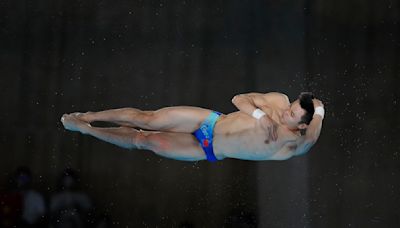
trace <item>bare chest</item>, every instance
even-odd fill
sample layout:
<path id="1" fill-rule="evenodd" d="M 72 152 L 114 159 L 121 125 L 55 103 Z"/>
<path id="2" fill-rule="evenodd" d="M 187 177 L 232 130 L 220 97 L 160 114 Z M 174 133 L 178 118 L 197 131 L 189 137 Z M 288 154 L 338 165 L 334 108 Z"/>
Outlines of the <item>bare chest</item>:
<path id="1" fill-rule="evenodd" d="M 269 138 L 269 134 L 260 125 L 257 120 L 243 113 L 238 113 L 235 115 L 225 117 L 220 123 L 216 125 L 214 136 L 214 149 L 216 153 L 221 153 L 228 157 L 249 160 L 269 160 L 281 157 L 285 151 L 289 151 L 295 144 L 297 137 L 282 126 L 278 126 L 277 131 L 278 135 L 278 139 L 275 141 Z"/>

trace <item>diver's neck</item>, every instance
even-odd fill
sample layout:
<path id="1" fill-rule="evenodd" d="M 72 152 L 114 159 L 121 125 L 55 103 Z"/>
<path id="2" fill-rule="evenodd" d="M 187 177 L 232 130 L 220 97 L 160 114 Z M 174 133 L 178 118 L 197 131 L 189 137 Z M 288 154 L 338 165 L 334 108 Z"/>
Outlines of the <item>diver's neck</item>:
<path id="1" fill-rule="evenodd" d="M 287 130 L 292 132 L 293 134 L 301 136 L 301 130 L 298 128 L 292 128 L 288 126 L 285 124 L 282 125 L 287 129 Z"/>

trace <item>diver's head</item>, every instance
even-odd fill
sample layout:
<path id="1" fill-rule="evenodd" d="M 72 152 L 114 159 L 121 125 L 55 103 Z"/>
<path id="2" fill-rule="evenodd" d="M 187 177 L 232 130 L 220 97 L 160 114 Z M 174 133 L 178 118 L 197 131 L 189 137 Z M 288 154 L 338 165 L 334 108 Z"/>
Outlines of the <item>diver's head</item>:
<path id="1" fill-rule="evenodd" d="M 314 97 L 311 92 L 302 92 L 299 96 L 299 98 L 293 102 L 291 104 L 289 108 L 283 112 L 281 117 L 282 123 L 286 125 L 289 129 L 294 130 L 305 130 L 308 126 L 312 119 L 314 112 L 314 108 L 313 101 Z"/>

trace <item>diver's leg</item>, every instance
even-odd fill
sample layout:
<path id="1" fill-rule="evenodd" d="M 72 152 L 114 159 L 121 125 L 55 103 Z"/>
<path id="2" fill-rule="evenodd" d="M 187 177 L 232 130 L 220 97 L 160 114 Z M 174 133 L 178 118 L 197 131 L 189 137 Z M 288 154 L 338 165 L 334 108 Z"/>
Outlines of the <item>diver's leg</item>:
<path id="1" fill-rule="evenodd" d="M 198 142 L 193 135 L 185 133 L 153 132 L 155 131 L 140 131 L 129 127 L 107 128 L 99 128 L 90 126 L 89 124 L 79 119 L 72 115 L 64 115 L 61 121 L 63 122 L 64 127 L 68 130 L 81 132 L 81 133 L 93 136 L 99 139 L 127 149 L 135 149 L 133 148 L 150 150 L 158 155 L 172 159 L 187 161 L 194 161 L 205 160 L 206 156 Z"/>
<path id="2" fill-rule="evenodd" d="M 192 134 L 185 133 L 163 132 L 146 131 L 142 131 L 140 137 L 139 135 L 138 142 L 142 145 L 144 145 L 144 149 L 147 149 L 152 151 L 156 154 L 160 156 L 176 160 L 187 161 L 195 161 L 206 160 L 206 156 L 198 141 L 196 139 Z"/>
<path id="3" fill-rule="evenodd" d="M 136 127 L 149 130 L 172 132 L 189 133 L 194 132 L 207 117 L 211 112 L 211 110 L 198 107 L 188 106 L 176 106 L 172 107 L 167 107 L 154 111 L 144 111 L 134 108 L 126 108 L 107 110 L 99 112 L 92 112 L 77 114 L 77 117 L 89 123 L 95 121 L 107 121 L 116 123 L 125 126 Z"/>
<path id="4" fill-rule="evenodd" d="M 143 111 L 139 109 L 133 108 L 120 108 L 116 109 L 113 109 L 96 112 L 76 113 L 71 113 L 78 118 L 86 122 L 90 123 L 95 121 L 99 121 L 110 122 L 118 124 L 122 126 L 136 127 L 140 127 L 141 123 L 145 123 L 149 117 L 152 111 Z M 136 122 L 133 122 L 132 119 L 136 119 Z"/>
<path id="5" fill-rule="evenodd" d="M 125 127 L 105 128 L 101 128 L 93 127 L 89 124 L 77 118 L 73 115 L 69 115 L 65 114 L 61 119 L 61 121 L 66 129 L 72 131 L 77 131 L 83 134 L 90 135 L 99 139 L 124 148 L 131 149 L 135 148 L 139 148 L 142 146 L 134 142 L 139 134 L 139 131 L 133 128 Z"/>

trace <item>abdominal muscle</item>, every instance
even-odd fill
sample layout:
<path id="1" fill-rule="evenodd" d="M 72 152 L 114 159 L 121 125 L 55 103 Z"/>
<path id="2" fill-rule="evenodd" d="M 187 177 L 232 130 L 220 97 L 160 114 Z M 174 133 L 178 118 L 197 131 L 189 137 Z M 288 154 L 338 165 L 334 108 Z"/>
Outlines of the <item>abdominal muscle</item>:
<path id="1" fill-rule="evenodd" d="M 270 160 L 276 158 L 278 153 L 284 148 L 288 141 L 293 141 L 292 137 L 288 138 L 282 127 L 278 127 L 278 137 L 277 141 L 273 141 L 268 138 L 268 133 L 260 125 L 257 120 L 242 112 L 236 112 L 226 115 L 222 115 L 215 125 L 213 143 L 214 152 L 217 157 L 225 157 L 249 160 Z"/>

